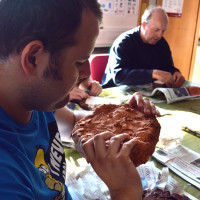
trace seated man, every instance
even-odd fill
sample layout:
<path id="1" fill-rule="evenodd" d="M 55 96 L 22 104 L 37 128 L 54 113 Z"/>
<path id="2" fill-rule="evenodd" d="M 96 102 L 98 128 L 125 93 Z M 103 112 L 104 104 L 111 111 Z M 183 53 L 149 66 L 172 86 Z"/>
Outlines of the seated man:
<path id="1" fill-rule="evenodd" d="M 184 84 L 185 80 L 180 72 L 174 65 L 171 53 L 170 48 L 167 42 L 164 38 L 163 35 L 167 28 L 168 23 L 168 19 L 167 15 L 164 10 L 160 7 L 153 7 L 146 9 L 142 17 L 142 25 L 121 34 L 115 41 L 112 46 L 107 66 L 104 75 L 102 79 L 102 88 L 112 87 L 118 85 L 141 85 L 153 82 L 154 80 L 158 80 L 166 85 L 166 87 L 173 87 L 175 88 L 180 87 Z"/>

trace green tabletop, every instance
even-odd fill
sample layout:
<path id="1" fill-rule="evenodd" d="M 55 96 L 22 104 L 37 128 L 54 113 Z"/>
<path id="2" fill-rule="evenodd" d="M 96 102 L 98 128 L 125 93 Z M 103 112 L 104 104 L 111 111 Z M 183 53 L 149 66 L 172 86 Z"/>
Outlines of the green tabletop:
<path id="1" fill-rule="evenodd" d="M 181 116 L 185 120 L 190 119 L 193 126 L 194 124 L 196 129 L 200 130 L 200 100 L 186 100 L 188 101 L 183 101 L 171 104 L 167 104 L 166 102 L 156 103 L 155 104 L 158 108 L 163 110 L 167 113 L 172 113 L 176 118 L 176 112 L 178 113 L 177 116 Z M 198 153 L 200 153 L 200 137 L 195 136 L 189 133 L 185 132 L 184 135 L 183 139 L 182 144 L 183 145 Z M 170 175 L 179 182 L 179 183 L 183 190 L 187 192 L 198 199 L 200 199 L 200 193 L 199 189 L 187 182 L 171 171 L 170 170 Z M 119 98 L 121 95 L 124 96 L 119 89 L 115 88 L 111 88 L 107 89 L 104 89 L 100 96 L 102 96 L 108 98 Z M 72 157 L 75 161 L 75 163 L 77 159 L 81 157 L 78 152 L 70 148 L 64 148 L 65 152 L 66 158 Z M 164 166 L 155 160 L 155 159 L 151 158 L 150 160 L 154 162 L 156 166 L 160 169 Z M 172 120 L 174 125 L 176 125 L 176 120 Z M 191 117 L 191 114 L 194 114 L 194 116 Z M 183 119 L 179 119 L 180 122 Z M 184 126 L 184 121 L 183 124 Z M 161 126 L 162 128 L 162 123 Z"/>
<path id="2" fill-rule="evenodd" d="M 198 114 L 200 114 L 200 100 L 184 100 L 186 101 L 177 102 L 176 104 L 176 102 L 172 104 L 160 103 L 155 103 L 156 106 L 167 110 L 173 110 L 186 111 Z"/>

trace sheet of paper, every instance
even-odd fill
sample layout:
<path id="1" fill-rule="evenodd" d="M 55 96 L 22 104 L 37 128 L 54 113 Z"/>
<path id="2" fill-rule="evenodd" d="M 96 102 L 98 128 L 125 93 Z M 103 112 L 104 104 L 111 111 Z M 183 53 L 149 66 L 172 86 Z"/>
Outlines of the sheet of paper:
<path id="1" fill-rule="evenodd" d="M 181 17 L 182 13 L 183 5 L 184 0 L 163 0 L 162 6 L 163 8 L 167 13 L 170 17 Z"/>

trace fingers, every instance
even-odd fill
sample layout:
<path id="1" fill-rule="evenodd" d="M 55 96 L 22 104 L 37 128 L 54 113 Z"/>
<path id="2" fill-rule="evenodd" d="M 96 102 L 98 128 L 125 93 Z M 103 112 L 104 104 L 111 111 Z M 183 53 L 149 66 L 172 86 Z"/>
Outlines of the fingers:
<path id="1" fill-rule="evenodd" d="M 160 112 L 159 112 L 154 103 L 149 100 L 148 98 L 144 98 L 145 104 L 144 108 L 145 106 L 144 113 L 147 114 L 152 115 L 152 114 L 157 116 L 161 116 Z"/>
<path id="2" fill-rule="evenodd" d="M 89 91 L 89 95 L 92 96 L 98 96 L 102 91 L 102 89 L 100 88 L 93 88 Z"/>
<path id="3" fill-rule="evenodd" d="M 154 79 L 161 81 L 165 83 L 166 87 L 171 88 L 174 86 L 175 82 L 173 77 L 171 73 L 169 72 L 164 71 L 160 70 L 153 70 L 152 77 Z"/>
<path id="4" fill-rule="evenodd" d="M 175 82 L 172 76 L 171 77 L 171 73 L 170 76 L 166 76 L 165 79 L 165 81 L 164 82 L 167 88 L 173 88 L 175 83 Z"/>
<path id="5" fill-rule="evenodd" d="M 85 92 L 84 91 L 83 98 L 84 99 L 90 98 L 90 95 Z"/>
<path id="6" fill-rule="evenodd" d="M 114 134 L 113 134 L 109 132 L 104 132 L 94 136 L 95 137 L 90 139 L 82 145 L 82 147 L 84 151 L 87 161 L 87 162 L 92 163 L 96 160 L 94 159 L 103 159 L 103 158 L 106 154 L 107 150 L 106 141 L 110 139 Z"/>
<path id="7" fill-rule="evenodd" d="M 183 77 L 181 73 L 177 72 L 176 71 L 173 75 L 173 77 L 175 84 L 174 82 L 174 87 L 177 88 L 181 87 L 184 83 L 185 82 L 185 78 Z"/>
<path id="8" fill-rule="evenodd" d="M 92 138 L 83 144 L 82 147 L 84 151 L 87 162 L 91 163 L 91 164 L 97 160 L 100 162 L 105 160 L 108 155 L 111 157 L 113 157 L 120 152 L 121 146 L 123 149 L 123 145 L 124 141 L 129 139 L 129 135 L 128 134 L 124 134 L 114 135 L 113 133 L 109 132 L 104 132 L 94 136 L 94 138 Z M 127 150 L 125 151 L 129 151 L 131 147 L 131 145 L 128 149 L 127 146 L 125 146 Z M 130 145 L 129 143 L 128 147 Z"/>
<path id="9" fill-rule="evenodd" d="M 80 89 L 76 87 L 74 87 L 72 91 L 70 93 L 70 100 L 76 100 L 80 101 L 86 98 L 89 98 L 90 97 L 87 93 Z"/>
<path id="10" fill-rule="evenodd" d="M 130 154 L 132 150 L 136 143 L 136 139 L 134 138 L 124 143 L 122 148 L 121 149 L 120 153 L 119 151 L 119 156 L 123 156 L 122 155 L 125 157 L 128 157 Z"/>
<path id="11" fill-rule="evenodd" d="M 93 81 L 90 88 L 89 94 L 92 96 L 97 96 L 102 92 L 102 88 L 100 84 L 98 83 L 100 82 L 94 81 Z"/>
<path id="12" fill-rule="evenodd" d="M 122 144 L 124 143 L 124 141 L 129 139 L 129 135 L 125 133 L 126 134 L 120 134 L 115 136 L 110 139 L 108 147 L 108 151 L 110 155 L 114 155 L 118 153 Z"/>
<path id="13" fill-rule="evenodd" d="M 134 107 L 138 106 L 136 107 L 143 108 L 144 104 L 142 95 L 140 94 L 142 93 L 136 92 L 135 92 L 132 97 L 127 103 L 132 106 Z"/>
<path id="14" fill-rule="evenodd" d="M 151 110 L 151 105 L 153 105 L 148 98 L 145 97 L 143 100 L 144 100 L 144 113 L 148 115 L 152 113 L 151 112 L 152 108 Z"/>
<path id="15" fill-rule="evenodd" d="M 127 102 L 128 104 L 134 106 L 132 107 L 137 107 L 143 112 L 148 115 L 153 115 L 160 116 L 160 113 L 156 108 L 153 102 L 152 102 L 146 97 L 143 98 L 141 94 L 142 93 L 137 92 L 135 93 L 134 93 L 133 97 Z"/>
<path id="16" fill-rule="evenodd" d="M 90 97 L 90 95 L 85 92 L 86 91 L 81 90 L 78 95 L 78 96 L 80 100 L 86 99 Z"/>
<path id="17" fill-rule="evenodd" d="M 90 139 L 82 145 L 83 150 L 85 155 L 84 155 L 88 163 L 92 163 L 93 161 L 94 159 L 95 161 L 95 151 L 93 143 L 93 138 Z"/>
<path id="18" fill-rule="evenodd" d="M 164 82 L 167 88 L 173 88 L 175 83 L 172 77 L 166 77 L 165 81 Z"/>
<path id="19" fill-rule="evenodd" d="M 146 97 L 143 98 L 144 103 L 143 110 L 142 111 L 147 115 L 153 115 L 160 116 L 160 113 L 156 108 L 155 104 L 152 102 Z"/>

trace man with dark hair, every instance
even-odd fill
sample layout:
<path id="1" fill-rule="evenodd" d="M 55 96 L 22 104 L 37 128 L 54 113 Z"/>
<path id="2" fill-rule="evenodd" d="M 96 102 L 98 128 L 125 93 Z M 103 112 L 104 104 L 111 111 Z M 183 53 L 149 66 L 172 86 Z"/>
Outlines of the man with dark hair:
<path id="1" fill-rule="evenodd" d="M 112 87 L 118 85 L 141 85 L 154 82 L 156 80 L 163 83 L 166 87 L 175 88 L 180 87 L 184 84 L 185 80 L 184 78 L 178 69 L 174 67 L 174 65 L 170 49 L 168 44 L 163 35 L 167 28 L 168 22 L 168 17 L 165 11 L 160 7 L 150 7 L 146 9 L 142 17 L 142 25 L 121 34 L 114 42 L 111 48 L 108 63 L 106 68 L 105 73 L 102 79 L 102 88 Z"/>
<path id="2" fill-rule="evenodd" d="M 81 114 L 75 114 L 65 106 L 69 100 L 69 94 L 77 80 L 89 77 L 90 69 L 86 64 L 93 50 L 95 41 L 98 35 L 102 14 L 97 0 L 0 0 L 0 7 L 0 97 L 0 173 L 0 199 L 29 200 L 72 199 L 65 185 L 66 168 L 64 152 L 60 138 L 60 130 L 64 131 L 64 134 L 69 134 L 75 122 L 85 115 Z M 134 139 L 121 145 L 128 137 L 127 133 L 115 136 L 111 133 L 102 133 L 85 144 L 81 145 L 89 162 L 100 177 L 107 184 L 112 199 L 141 199 L 142 190 L 140 178 L 135 167 L 130 160 L 129 155 L 134 143 Z M 143 98 L 137 92 L 128 103 L 141 109 L 148 114 L 159 114 L 148 99 Z M 109 140 L 109 149 L 106 148 L 105 140 Z"/>

